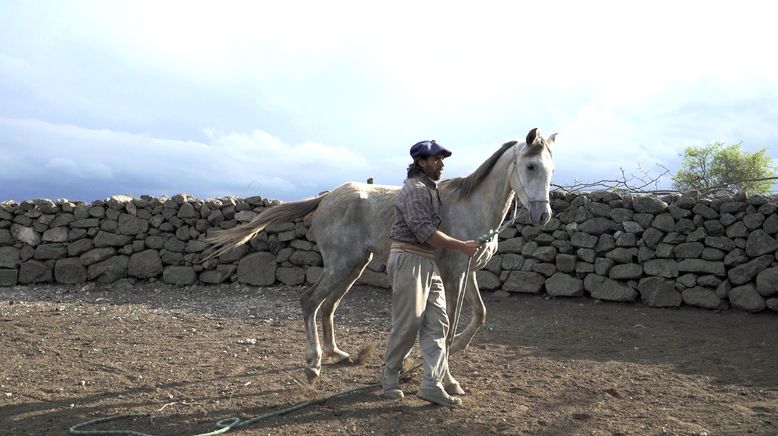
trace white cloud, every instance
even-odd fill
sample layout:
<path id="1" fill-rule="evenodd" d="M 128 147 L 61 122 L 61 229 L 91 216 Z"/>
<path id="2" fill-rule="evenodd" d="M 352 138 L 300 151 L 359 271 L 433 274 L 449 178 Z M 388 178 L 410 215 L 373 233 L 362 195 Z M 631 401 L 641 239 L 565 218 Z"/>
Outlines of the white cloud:
<path id="1" fill-rule="evenodd" d="M 299 144 L 288 144 L 266 132 L 258 130 L 247 133 L 207 131 L 208 143 L 151 137 L 147 135 L 84 128 L 71 125 L 52 124 L 36 120 L 0 117 L 0 137 L 10 140 L 0 144 L 0 161 L 6 169 L 0 176 L 5 182 L 0 196 L 12 196 L 14 189 L 10 184 L 49 184 L 48 188 L 57 191 L 40 196 L 79 198 L 79 185 L 90 185 L 91 193 L 97 183 L 104 197 L 131 189 L 135 195 L 186 192 L 199 196 L 248 195 L 262 195 L 285 199 L 315 195 L 325 186 L 332 188 L 351 179 L 363 180 L 381 169 L 362 156 L 341 146 L 333 146 L 309 141 Z"/>

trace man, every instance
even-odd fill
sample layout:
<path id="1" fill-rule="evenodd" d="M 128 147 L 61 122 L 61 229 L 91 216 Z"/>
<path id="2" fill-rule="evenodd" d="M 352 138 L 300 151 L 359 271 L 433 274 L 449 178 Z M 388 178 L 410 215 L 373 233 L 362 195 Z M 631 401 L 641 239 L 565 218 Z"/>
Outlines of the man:
<path id="1" fill-rule="evenodd" d="M 388 342 L 382 379 L 384 395 L 395 400 L 405 397 L 399 385 L 399 375 L 403 361 L 409 355 L 418 334 L 424 362 L 424 376 L 416 396 L 431 402 L 448 406 L 459 406 L 462 400 L 454 396 L 465 393 L 449 372 L 446 339 L 449 327 L 444 288 L 434 257 L 436 249 L 452 249 L 460 251 L 468 256 L 473 256 L 481 245 L 475 240 L 463 241 L 449 236 L 438 229 L 441 223 L 440 213 L 442 204 L 436 187 L 444 166 L 443 159 L 453 154 L 433 141 L 420 141 L 411 147 L 410 152 L 413 162 L 408 168 L 407 178 L 395 202 L 395 221 L 390 233 L 391 249 L 387 264 L 387 272 L 393 288 L 392 303 L 392 327 Z"/>

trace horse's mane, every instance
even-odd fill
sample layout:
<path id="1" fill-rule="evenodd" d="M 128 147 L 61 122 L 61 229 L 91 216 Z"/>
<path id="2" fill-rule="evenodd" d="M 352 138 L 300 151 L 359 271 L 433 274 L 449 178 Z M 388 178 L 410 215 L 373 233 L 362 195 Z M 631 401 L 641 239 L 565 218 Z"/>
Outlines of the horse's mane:
<path id="1" fill-rule="evenodd" d="M 459 198 L 467 198 L 472 192 L 486 177 L 491 171 L 498 160 L 506 151 L 517 144 L 517 141 L 511 141 L 504 144 L 490 157 L 479 166 L 474 172 L 467 176 L 447 180 L 440 182 L 439 188 L 443 191 L 449 192 Z"/>

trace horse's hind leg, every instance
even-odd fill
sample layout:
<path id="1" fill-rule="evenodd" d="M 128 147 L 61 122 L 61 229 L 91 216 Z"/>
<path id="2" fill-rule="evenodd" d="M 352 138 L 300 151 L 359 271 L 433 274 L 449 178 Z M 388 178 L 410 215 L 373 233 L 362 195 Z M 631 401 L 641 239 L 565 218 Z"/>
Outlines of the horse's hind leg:
<path id="1" fill-rule="evenodd" d="M 340 301 L 363 271 L 372 258 L 372 254 L 367 253 L 366 257 L 362 260 L 361 265 L 355 261 L 356 268 L 354 268 L 349 279 L 340 284 L 336 289 L 332 289 L 321 306 L 322 312 L 322 323 L 324 350 L 324 355 L 332 363 L 337 363 L 345 361 L 351 362 L 350 354 L 344 352 L 337 347 L 335 338 L 334 313 L 337 308 Z"/>
<path id="2" fill-rule="evenodd" d="M 309 382 L 313 383 L 320 374 L 322 352 L 319 341 L 316 320 L 318 310 L 324 301 L 332 295 L 338 295 L 337 300 L 347 291 L 359 275 L 369 259 L 369 255 L 363 254 L 358 257 L 343 255 L 326 265 L 319 280 L 300 297 L 307 337 L 306 361 L 308 366 L 306 373 Z"/>

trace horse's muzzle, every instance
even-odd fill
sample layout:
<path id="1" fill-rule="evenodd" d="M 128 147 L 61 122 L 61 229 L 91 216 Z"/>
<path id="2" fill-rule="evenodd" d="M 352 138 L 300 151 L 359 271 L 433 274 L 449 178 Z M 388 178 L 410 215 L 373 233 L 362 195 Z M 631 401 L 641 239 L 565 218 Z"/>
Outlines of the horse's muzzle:
<path id="1" fill-rule="evenodd" d="M 530 219 L 533 225 L 545 225 L 550 219 L 552 212 L 550 206 L 550 202 L 546 200 L 530 200 L 528 209 L 529 211 Z"/>

